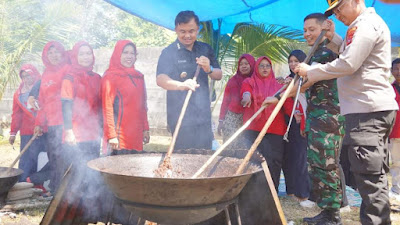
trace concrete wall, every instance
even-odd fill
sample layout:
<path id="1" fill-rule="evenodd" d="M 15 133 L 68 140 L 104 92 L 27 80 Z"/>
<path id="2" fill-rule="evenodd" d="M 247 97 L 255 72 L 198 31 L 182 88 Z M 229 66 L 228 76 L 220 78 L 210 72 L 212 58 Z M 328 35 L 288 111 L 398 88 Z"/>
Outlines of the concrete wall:
<path id="1" fill-rule="evenodd" d="M 166 129 L 166 91 L 156 85 L 156 69 L 159 55 L 160 55 L 163 48 L 159 47 L 154 47 L 150 48 L 138 48 L 138 54 L 137 61 L 135 65 L 137 70 L 141 71 L 144 75 L 147 88 L 148 102 L 148 114 L 150 126 L 152 130 L 165 133 Z M 96 63 L 93 70 L 102 75 L 108 67 L 109 62 L 113 49 L 102 48 L 94 50 L 96 59 Z M 4 115 L 9 119 L 12 109 L 12 96 L 15 89 L 8 89 L 0 103 L 0 116 Z M 276 76 L 283 76 L 288 74 L 288 70 L 287 65 L 283 64 L 284 65 L 274 65 L 274 69 Z M 220 107 L 221 98 L 213 112 L 213 119 L 217 126 Z M 231 76 L 232 68 L 223 68 L 224 76 Z M 217 95 L 219 94 L 221 85 L 217 82 L 216 86 L 217 88 Z M 39 72 L 44 69 L 39 67 Z M 34 65 L 41 65 L 39 62 Z"/>

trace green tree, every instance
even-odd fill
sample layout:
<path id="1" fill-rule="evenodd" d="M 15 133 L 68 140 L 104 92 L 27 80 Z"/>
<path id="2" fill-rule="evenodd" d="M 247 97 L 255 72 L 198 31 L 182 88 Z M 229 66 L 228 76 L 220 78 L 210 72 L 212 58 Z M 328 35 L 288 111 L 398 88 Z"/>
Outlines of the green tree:
<path id="1" fill-rule="evenodd" d="M 171 43 L 176 37 L 174 32 L 167 29 L 146 21 L 138 17 L 133 16 L 125 12 L 121 11 L 118 16 L 119 18 L 116 24 L 119 30 L 117 37 L 119 39 L 129 39 L 133 41 L 136 45 L 141 47 L 156 46 L 165 46 Z"/>
<path id="2" fill-rule="evenodd" d="M 38 0 L 0 0 L 0 63 L 0 100 L 8 84 L 9 85 L 15 85 L 19 79 L 18 77 L 17 70 L 23 59 L 29 53 L 33 53 L 40 52 L 44 45 L 49 40 L 64 40 L 68 39 L 68 34 L 72 31 L 77 30 L 76 22 L 71 16 L 75 13 L 72 3 L 59 0 L 45 3 Z"/>
<path id="3" fill-rule="evenodd" d="M 101 0 L 72 0 L 68 1 L 62 0 L 0 0 L 0 100 L 7 86 L 15 87 L 19 80 L 17 72 L 20 65 L 25 62 L 41 62 L 41 53 L 44 45 L 51 40 L 57 40 L 64 44 L 67 49 L 71 48 L 77 41 L 83 40 L 88 41 L 94 48 L 105 47 L 103 46 L 113 47 L 116 41 L 120 39 L 130 39 L 135 42 L 138 46 L 164 46 L 170 43 L 175 37 L 173 32 L 155 25 L 122 11 L 108 3 Z"/>

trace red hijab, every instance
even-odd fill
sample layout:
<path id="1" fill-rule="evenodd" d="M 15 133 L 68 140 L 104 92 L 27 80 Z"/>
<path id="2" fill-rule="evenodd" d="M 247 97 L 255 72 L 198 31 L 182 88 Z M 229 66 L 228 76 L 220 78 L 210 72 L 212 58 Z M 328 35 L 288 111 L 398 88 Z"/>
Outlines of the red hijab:
<path id="1" fill-rule="evenodd" d="M 137 53 L 137 50 L 135 45 L 132 41 L 128 40 L 118 40 L 116 44 L 112 55 L 110 61 L 109 67 L 106 71 L 105 74 L 122 76 L 132 75 L 139 76 L 143 76 L 140 72 L 136 71 L 134 65 L 132 67 L 128 68 L 122 65 L 121 62 L 121 56 L 124 49 L 128 44 L 133 45 L 135 53 Z"/>
<path id="2" fill-rule="evenodd" d="M 262 105 L 264 99 L 275 94 L 283 85 L 279 84 L 276 80 L 272 67 L 271 68 L 270 73 L 267 77 L 263 77 L 259 72 L 258 67 L 262 60 L 266 59 L 272 66 L 272 62 L 269 58 L 265 56 L 260 56 L 255 63 L 255 67 L 253 75 L 249 79 L 249 83 L 253 89 L 253 102 L 252 104 L 254 108 L 255 113 Z M 265 109 L 261 115 L 267 119 L 272 112 L 274 108 L 270 106 Z"/>
<path id="3" fill-rule="evenodd" d="M 75 44 L 69 53 L 70 61 L 71 59 L 71 64 L 68 69 L 66 74 L 68 74 L 74 77 L 75 77 L 76 81 L 82 83 L 86 88 L 86 97 L 90 99 L 95 99 L 98 94 L 99 87 L 99 83 L 93 82 L 93 77 L 96 73 L 92 72 L 94 63 L 95 63 L 95 58 L 94 56 L 92 47 L 88 43 L 84 41 L 80 41 Z M 93 57 L 93 61 L 90 65 L 86 67 L 82 66 L 78 63 L 78 57 L 79 51 L 82 46 L 88 46 L 90 49 L 92 53 Z M 90 102 L 93 103 L 94 105 L 94 102 Z"/>
<path id="4" fill-rule="evenodd" d="M 236 73 L 231 79 L 236 82 L 233 83 L 239 84 L 238 85 L 238 91 L 240 94 L 240 88 L 244 79 L 245 79 L 253 74 L 254 70 L 255 60 L 253 56 L 249 54 L 245 54 L 241 55 L 238 61 L 238 65 Z M 250 66 L 250 73 L 247 75 L 243 75 L 240 71 L 239 66 L 240 68 L 240 64 L 243 59 L 246 59 L 248 62 Z"/>
<path id="5" fill-rule="evenodd" d="M 22 73 L 23 71 L 27 73 L 29 75 L 34 79 L 33 84 L 40 80 L 41 76 L 36 67 L 30 64 L 24 64 L 20 69 L 19 75 L 22 81 L 17 91 L 20 93 L 25 84 L 24 83 L 22 79 Z"/>
<path id="6" fill-rule="evenodd" d="M 66 64 L 68 63 L 68 56 L 63 45 L 59 42 L 55 41 L 49 41 L 44 47 L 42 54 L 42 59 L 44 66 L 45 64 L 45 69 L 43 73 L 43 75 L 49 72 L 56 72 Z M 53 47 L 57 49 L 61 54 L 62 55 L 62 59 L 58 65 L 55 65 L 51 64 L 47 56 L 48 52 L 49 51 L 51 47 Z"/>
<path id="7" fill-rule="evenodd" d="M 92 47 L 86 42 L 84 41 L 79 41 L 81 42 L 77 42 L 69 53 L 69 56 L 71 61 L 70 72 L 74 73 L 78 75 L 84 74 L 93 70 L 93 66 L 95 62 L 95 60 Z M 82 46 L 87 46 L 89 47 L 91 51 L 93 56 L 93 60 L 92 64 L 87 67 L 85 67 L 81 66 L 78 62 L 78 57 L 79 51 Z"/>

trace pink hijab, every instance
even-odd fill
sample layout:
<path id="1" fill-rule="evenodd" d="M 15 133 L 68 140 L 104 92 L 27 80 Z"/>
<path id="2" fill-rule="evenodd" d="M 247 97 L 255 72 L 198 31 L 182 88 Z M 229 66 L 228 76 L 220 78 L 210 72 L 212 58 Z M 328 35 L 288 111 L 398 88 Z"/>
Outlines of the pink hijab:
<path id="1" fill-rule="evenodd" d="M 253 75 L 249 79 L 249 83 L 253 89 L 253 94 L 252 92 L 253 98 L 252 107 L 254 107 L 254 113 L 262 106 L 262 102 L 264 101 L 266 97 L 273 96 L 283 85 L 279 84 L 276 80 L 272 67 L 271 68 L 270 73 L 267 77 L 263 77 L 259 72 L 258 67 L 262 60 L 266 59 L 272 66 L 272 62 L 269 58 L 265 56 L 260 56 L 257 60 L 255 64 L 254 71 Z M 267 119 L 273 111 L 274 107 L 268 107 L 259 115 L 258 119 L 261 116 Z"/>

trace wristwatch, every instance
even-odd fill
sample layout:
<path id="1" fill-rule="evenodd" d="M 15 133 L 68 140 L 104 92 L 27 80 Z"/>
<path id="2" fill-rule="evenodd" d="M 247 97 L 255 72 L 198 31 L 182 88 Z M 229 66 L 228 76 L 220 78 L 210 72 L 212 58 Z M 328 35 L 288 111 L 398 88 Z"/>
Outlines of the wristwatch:
<path id="1" fill-rule="evenodd" d="M 205 73 L 207 74 L 211 74 L 213 71 L 213 66 L 210 65 L 210 72 Z"/>

